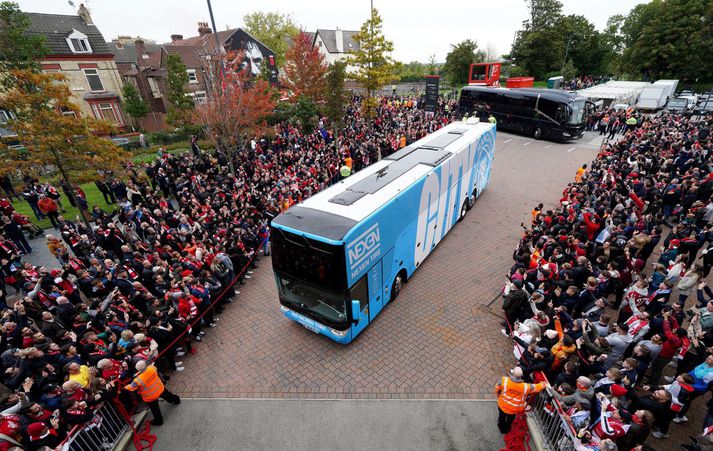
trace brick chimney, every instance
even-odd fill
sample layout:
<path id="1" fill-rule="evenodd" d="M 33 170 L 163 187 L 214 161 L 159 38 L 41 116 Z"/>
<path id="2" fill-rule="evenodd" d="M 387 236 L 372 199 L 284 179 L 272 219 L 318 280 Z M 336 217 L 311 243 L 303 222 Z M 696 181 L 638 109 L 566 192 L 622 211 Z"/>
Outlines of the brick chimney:
<path id="1" fill-rule="evenodd" d="M 201 37 L 206 35 L 212 33 L 212 31 L 207 22 L 199 22 L 198 25 L 198 32 Z"/>
<path id="2" fill-rule="evenodd" d="M 338 26 L 335 32 L 335 36 L 337 52 L 339 53 L 343 53 L 344 51 L 343 31 L 342 31 Z"/>
<path id="3" fill-rule="evenodd" d="M 144 40 L 138 39 L 134 41 L 134 43 L 136 48 L 137 60 L 137 65 L 142 68 L 142 60 L 147 58 L 148 56 L 146 53 Z"/>
<path id="4" fill-rule="evenodd" d="M 78 11 L 78 14 L 85 24 L 89 25 L 93 25 L 93 22 L 88 9 L 86 8 L 84 4 L 80 4 Z"/>
<path id="5" fill-rule="evenodd" d="M 171 42 L 175 44 L 177 42 L 183 40 L 183 35 L 179 34 L 173 34 L 169 37 L 171 37 Z"/>

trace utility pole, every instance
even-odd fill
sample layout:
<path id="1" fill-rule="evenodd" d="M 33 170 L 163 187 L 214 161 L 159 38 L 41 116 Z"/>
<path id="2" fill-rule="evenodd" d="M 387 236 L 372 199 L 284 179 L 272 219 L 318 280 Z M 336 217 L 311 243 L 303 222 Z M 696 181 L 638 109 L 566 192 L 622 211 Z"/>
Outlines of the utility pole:
<path id="1" fill-rule="evenodd" d="M 216 27 L 212 8 L 211 1 L 212 0 L 207 0 L 207 2 L 211 23 L 217 46 L 216 49 L 219 54 L 222 53 L 221 50 L 221 46 L 220 41 L 218 35 L 218 31 Z"/>

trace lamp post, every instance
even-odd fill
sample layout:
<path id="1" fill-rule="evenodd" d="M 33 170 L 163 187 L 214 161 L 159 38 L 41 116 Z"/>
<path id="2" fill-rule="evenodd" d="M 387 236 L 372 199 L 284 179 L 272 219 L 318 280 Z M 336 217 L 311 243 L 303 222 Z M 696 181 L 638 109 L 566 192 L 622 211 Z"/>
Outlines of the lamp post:
<path id="1" fill-rule="evenodd" d="M 562 66 L 560 73 L 563 76 L 562 72 L 564 71 L 564 67 L 565 67 L 568 55 L 568 52 L 570 44 L 573 38 L 577 36 L 576 33 L 569 33 L 567 39 L 565 51 L 564 58 Z"/>

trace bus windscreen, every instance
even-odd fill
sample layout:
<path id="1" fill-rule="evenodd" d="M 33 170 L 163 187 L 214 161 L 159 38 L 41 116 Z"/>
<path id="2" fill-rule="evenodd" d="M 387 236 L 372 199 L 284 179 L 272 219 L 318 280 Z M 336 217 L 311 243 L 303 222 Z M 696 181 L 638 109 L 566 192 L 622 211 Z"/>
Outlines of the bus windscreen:
<path id="1" fill-rule="evenodd" d="M 570 112 L 568 119 L 568 124 L 580 124 L 584 122 L 584 117 L 586 109 L 586 101 L 583 99 L 579 99 L 574 101 L 569 104 Z"/>

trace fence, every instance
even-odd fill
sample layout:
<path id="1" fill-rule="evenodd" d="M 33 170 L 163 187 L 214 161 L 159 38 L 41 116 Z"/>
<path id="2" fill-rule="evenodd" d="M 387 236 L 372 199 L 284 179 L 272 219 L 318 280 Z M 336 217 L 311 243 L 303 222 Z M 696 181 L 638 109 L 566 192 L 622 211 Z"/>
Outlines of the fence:
<path id="1" fill-rule="evenodd" d="M 114 448 L 131 426 L 125 418 L 111 402 L 106 402 L 95 410 L 94 418 L 90 421 L 71 430 L 65 442 L 57 449 L 63 451 L 85 451 L 110 450 Z"/>
<path id="2" fill-rule="evenodd" d="M 538 444 L 538 449 L 550 451 L 574 451 L 576 438 L 574 429 L 568 420 L 564 418 L 562 408 L 558 401 L 550 394 L 548 390 L 543 390 L 537 394 L 531 405 L 531 409 L 528 414 L 528 425 L 534 442 Z"/>

